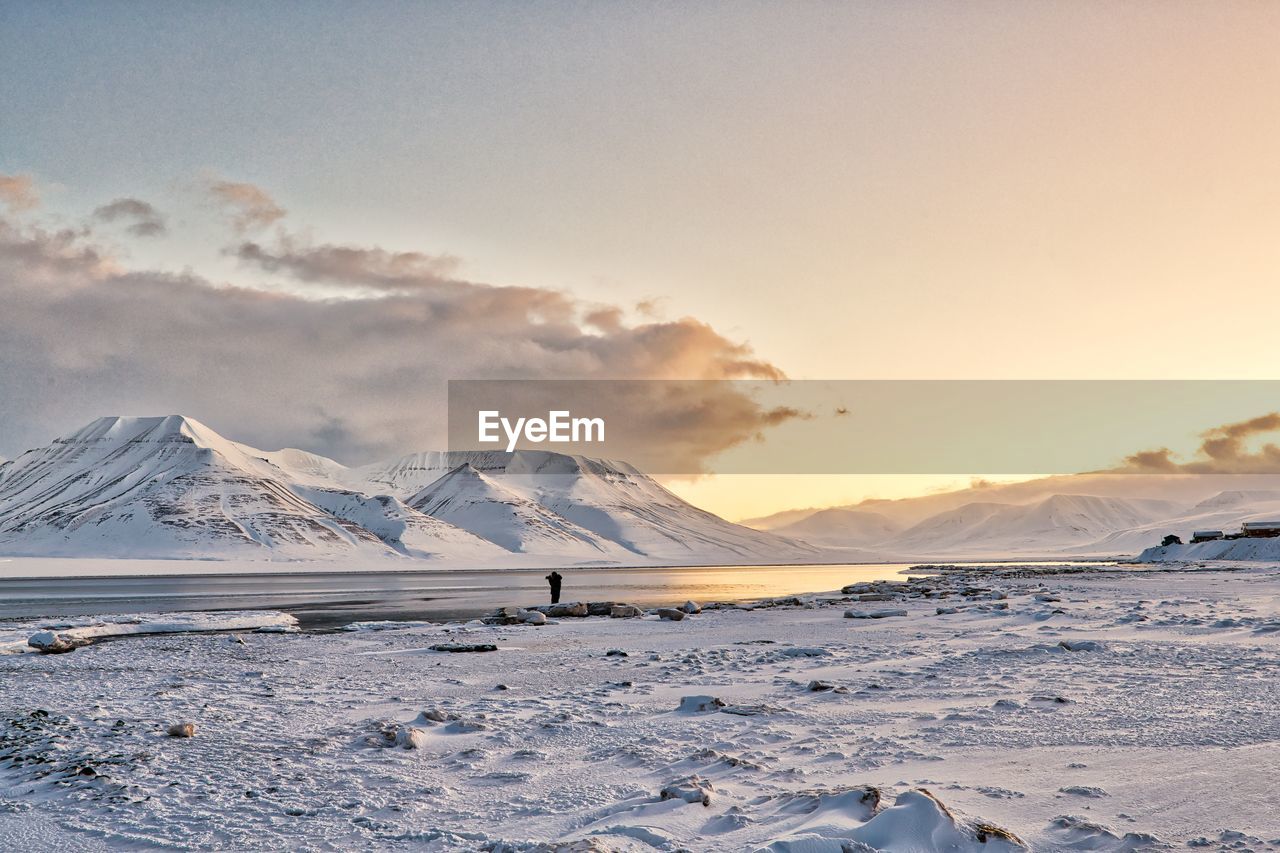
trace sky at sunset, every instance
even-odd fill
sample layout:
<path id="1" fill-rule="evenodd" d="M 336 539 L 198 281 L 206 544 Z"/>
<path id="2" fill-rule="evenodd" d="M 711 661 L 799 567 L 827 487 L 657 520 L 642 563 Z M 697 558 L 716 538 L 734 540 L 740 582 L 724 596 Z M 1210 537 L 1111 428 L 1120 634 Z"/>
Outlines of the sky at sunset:
<path id="1" fill-rule="evenodd" d="M 1280 5 L 1266 2 L 814 3 L 312 3 L 296 5 L 0 2 L 0 305 L 0 456 L 8 457 L 102 414 L 186 412 L 235 438 L 265 446 L 293 443 L 354 463 L 417 449 L 438 434 L 443 380 L 493 375 L 695 378 L 1277 378 L 1275 319 L 1280 312 Z M 698 503 L 730 517 L 963 485 L 965 477 L 754 479 L 676 485 Z"/>

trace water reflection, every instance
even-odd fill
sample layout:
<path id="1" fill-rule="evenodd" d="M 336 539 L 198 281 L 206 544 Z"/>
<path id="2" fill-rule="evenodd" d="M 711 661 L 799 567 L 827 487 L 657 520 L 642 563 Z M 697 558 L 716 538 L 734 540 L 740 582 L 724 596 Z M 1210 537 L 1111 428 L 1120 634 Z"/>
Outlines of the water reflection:
<path id="1" fill-rule="evenodd" d="M 541 604 L 548 601 L 547 570 L 467 571 L 262 574 L 0 580 L 0 619 L 162 611 L 244 609 L 281 609 L 295 614 L 307 628 L 334 626 L 358 620 L 390 619 L 449 620 L 474 616 L 500 606 Z M 564 580 L 563 601 L 624 601 L 644 605 L 671 604 L 690 599 L 701 601 L 742 601 L 766 597 L 832 590 L 856 581 L 903 578 L 909 564 L 877 564 L 873 565 L 759 566 L 618 569 L 560 568 Z"/>

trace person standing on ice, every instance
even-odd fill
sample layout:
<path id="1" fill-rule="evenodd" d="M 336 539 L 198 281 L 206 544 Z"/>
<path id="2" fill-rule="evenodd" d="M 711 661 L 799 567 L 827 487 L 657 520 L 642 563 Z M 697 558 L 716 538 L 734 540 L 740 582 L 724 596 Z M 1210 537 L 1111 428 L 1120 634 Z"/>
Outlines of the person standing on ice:
<path id="1" fill-rule="evenodd" d="M 562 577 L 559 573 L 553 570 L 546 578 L 550 584 L 551 603 L 556 605 L 560 601 Z"/>

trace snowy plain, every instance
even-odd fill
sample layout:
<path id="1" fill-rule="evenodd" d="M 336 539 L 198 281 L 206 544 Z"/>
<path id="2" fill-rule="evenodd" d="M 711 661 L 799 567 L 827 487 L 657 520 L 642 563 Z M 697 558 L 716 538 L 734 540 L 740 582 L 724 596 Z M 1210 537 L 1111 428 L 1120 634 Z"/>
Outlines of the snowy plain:
<path id="1" fill-rule="evenodd" d="M 65 655 L 0 655 L 0 849 L 772 850 L 801 851 L 1280 849 L 1280 786 L 1273 775 L 1280 733 L 1280 568 L 1243 564 L 1131 570 L 1029 567 L 943 570 L 929 578 L 863 582 L 840 592 L 713 608 L 682 618 L 553 618 L 545 625 L 376 623 L 331 633 L 190 633 L 102 640 Z M 442 642 L 494 644 L 498 651 L 460 654 L 431 650 Z M 167 737 L 170 724 L 194 723 L 193 738 Z M 8 635 L 48 626 L 5 625 Z M 259 614 L 281 632 L 277 614 Z"/>

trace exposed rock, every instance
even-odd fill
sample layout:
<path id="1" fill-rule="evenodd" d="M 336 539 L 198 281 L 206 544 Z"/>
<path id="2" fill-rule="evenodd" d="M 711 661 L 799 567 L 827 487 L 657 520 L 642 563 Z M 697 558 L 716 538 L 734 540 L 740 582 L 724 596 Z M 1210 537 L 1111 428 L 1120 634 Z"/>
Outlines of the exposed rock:
<path id="1" fill-rule="evenodd" d="M 836 685 L 828 681 L 822 680 L 811 680 L 806 689 L 811 692 L 816 692 L 831 691 L 835 689 Z"/>
<path id="2" fill-rule="evenodd" d="M 616 604 L 613 602 L 591 602 L 587 604 L 588 616 L 607 616 L 611 614 L 612 609 Z"/>
<path id="3" fill-rule="evenodd" d="M 174 723 L 167 727 L 167 736 L 175 738 L 190 738 L 194 736 L 196 729 L 195 724 L 187 722 L 188 723 Z"/>
<path id="4" fill-rule="evenodd" d="M 537 608 L 547 616 L 551 618 L 581 618 L 589 616 L 589 609 L 587 604 L 583 602 L 575 602 L 571 603 L 561 603 L 548 606 L 544 608 Z"/>
<path id="5" fill-rule="evenodd" d="M 1058 646 L 1068 651 L 1101 651 L 1105 648 L 1103 644 L 1099 642 L 1090 640 L 1063 640 L 1058 643 Z"/>
<path id="6" fill-rule="evenodd" d="M 609 649 L 606 653 L 606 657 L 627 657 L 629 656 L 627 652 L 623 650 L 614 648 L 616 649 Z"/>
<path id="7" fill-rule="evenodd" d="M 615 848 L 608 845 L 596 838 L 587 838 L 569 841 L 543 842 L 532 848 L 530 853 L 615 853 Z M 495 853 L 508 853 L 515 849 L 505 846 L 494 848 Z"/>
<path id="8" fill-rule="evenodd" d="M 682 696 L 678 710 L 684 713 L 704 713 L 717 711 L 725 706 L 724 702 L 718 698 L 707 695 Z"/>
<path id="9" fill-rule="evenodd" d="M 468 733 L 485 730 L 489 727 L 484 723 L 477 720 L 468 720 L 458 719 L 452 721 L 445 726 L 444 731 L 453 734 Z"/>
<path id="10" fill-rule="evenodd" d="M 786 596 L 776 598 L 768 599 L 755 603 L 754 608 L 795 607 L 799 607 L 809 609 L 813 609 L 815 606 L 813 601 L 799 596 Z"/>
<path id="11" fill-rule="evenodd" d="M 1107 792 L 1100 787 L 1090 786 L 1073 785 L 1059 788 L 1060 793 L 1089 798 L 1103 798 L 1108 796 Z"/>
<path id="12" fill-rule="evenodd" d="M 545 625 L 547 622 L 547 617 L 544 613 L 537 611 L 526 611 L 521 618 L 522 623 L 533 625 Z"/>
<path id="13" fill-rule="evenodd" d="M 497 651 L 498 647 L 494 644 L 488 643 L 461 643 L 452 642 L 436 644 L 429 647 L 434 651 L 452 653 L 468 653 L 491 652 Z"/>
<path id="14" fill-rule="evenodd" d="M 457 715 L 438 708 L 431 708 L 421 712 L 417 721 L 439 723 L 457 719 Z"/>
<path id="15" fill-rule="evenodd" d="M 419 749 L 426 745 L 428 737 L 426 731 L 420 728 L 411 726 L 400 726 L 395 732 L 393 745 L 405 749 Z"/>
<path id="16" fill-rule="evenodd" d="M 696 775 L 671 783 L 660 790 L 660 800 L 679 799 L 689 803 L 699 803 L 705 806 L 709 806 L 715 789 L 711 782 Z"/>
<path id="17" fill-rule="evenodd" d="M 498 609 L 480 619 L 484 624 L 491 625 L 511 625 L 520 623 L 525 612 L 522 608 L 511 606 L 507 606 Z"/>
<path id="18" fill-rule="evenodd" d="M 627 604 L 616 604 L 610 609 L 609 616 L 612 618 L 635 618 L 643 615 L 643 610 L 635 605 Z"/>
<path id="19" fill-rule="evenodd" d="M 893 617 L 904 617 L 908 615 L 908 611 L 904 609 L 886 609 L 869 611 L 851 610 L 844 612 L 844 618 L 857 619 L 877 619 Z"/>
<path id="20" fill-rule="evenodd" d="M 50 631 L 43 631 L 32 635 L 28 640 L 28 645 L 43 654 L 61 654 L 71 652 L 80 647 L 89 644 L 89 640 L 70 637 Z"/>
<path id="21" fill-rule="evenodd" d="M 899 849 L 895 843 L 908 839 L 928 839 L 927 848 L 922 843 L 919 849 L 957 850 L 975 849 L 975 841 L 991 851 L 1024 851 L 1028 849 L 1024 842 L 1010 832 L 987 822 L 969 822 L 959 817 L 926 789 L 920 788 L 899 793 L 893 806 L 879 811 L 869 820 L 848 834 L 851 839 L 873 849 Z"/>
<path id="22" fill-rule="evenodd" d="M 680 621 L 684 619 L 686 615 L 684 611 L 673 608 L 659 608 L 654 612 L 663 620 L 676 621 Z"/>
<path id="23" fill-rule="evenodd" d="M 697 603 L 691 600 L 689 600 L 678 608 L 687 614 L 698 614 L 702 612 L 702 607 Z"/>
<path id="24" fill-rule="evenodd" d="M 741 704 L 726 705 L 719 710 L 723 713 L 739 716 L 753 716 L 778 713 L 783 709 L 762 703 L 760 704 L 745 705 Z"/>

